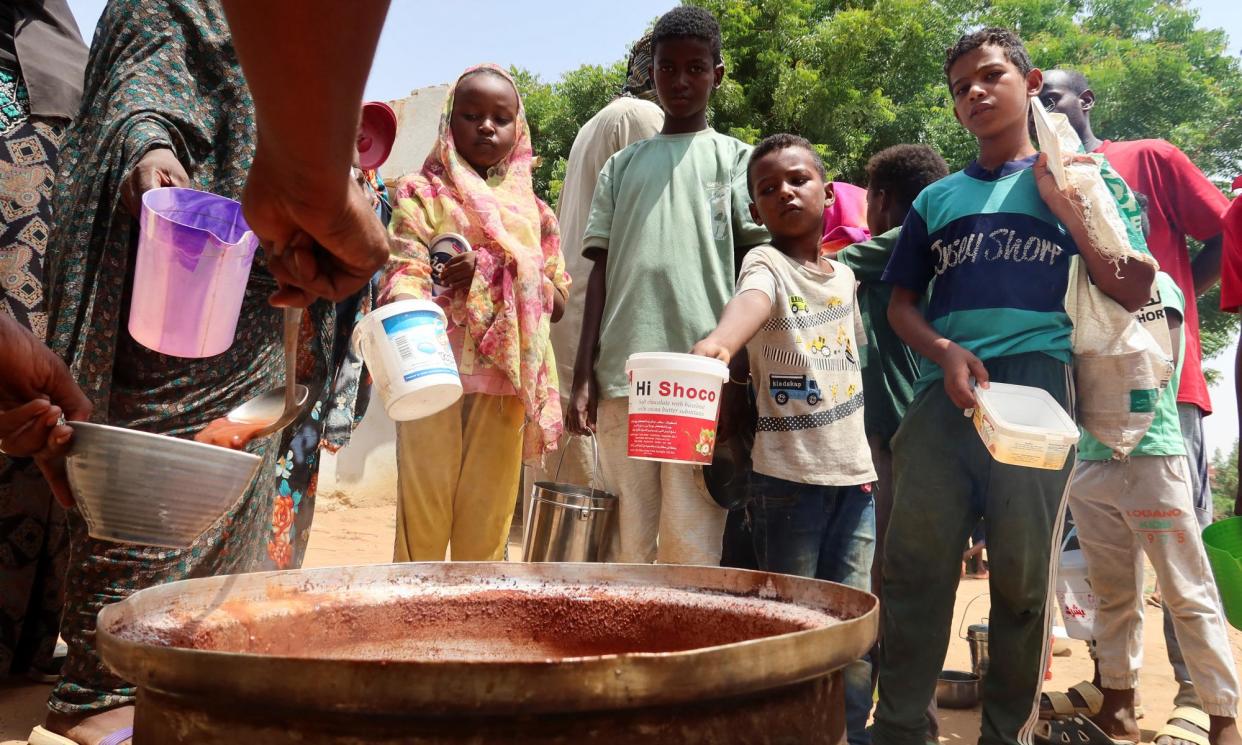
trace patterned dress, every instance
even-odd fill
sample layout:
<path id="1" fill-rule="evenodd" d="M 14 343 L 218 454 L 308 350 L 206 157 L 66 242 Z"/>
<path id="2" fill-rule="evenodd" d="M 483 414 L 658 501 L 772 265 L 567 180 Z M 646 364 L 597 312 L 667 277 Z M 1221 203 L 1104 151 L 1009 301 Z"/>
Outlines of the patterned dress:
<path id="1" fill-rule="evenodd" d="M 68 547 L 65 517 L 33 462 L 27 459 L 11 460 L 0 454 L 0 677 L 22 672 L 31 667 L 49 668 L 58 632 Z M 0 67 L 0 310 L 42 337 L 46 333 L 47 320 L 44 301 L 44 261 L 52 215 L 52 194 L 58 151 L 63 137 L 65 120 L 31 117 L 29 97 L 19 71 Z"/>
<path id="2" fill-rule="evenodd" d="M 254 152 L 254 112 L 219 4 L 214 0 L 111 0 L 102 16 L 90 51 L 81 117 L 66 138 L 56 190 L 57 203 L 67 206 L 54 225 L 48 256 L 49 344 L 65 358 L 95 408 L 94 421 L 185 438 L 260 391 L 283 385 L 281 314 L 266 302 L 276 283 L 257 255 L 231 349 L 208 359 L 179 359 L 150 351 L 131 339 L 126 327 L 138 225 L 119 200 L 122 181 L 147 151 L 169 147 L 188 171 L 191 187 L 238 199 Z M 253 442 L 249 449 L 264 458 L 251 489 L 189 549 L 172 550 L 92 540 L 78 512 L 69 511 L 71 550 L 62 633 L 70 648 L 63 675 L 51 694 L 50 708 L 72 714 L 132 703 L 135 688 L 106 669 L 93 646 L 96 613 L 103 607 L 145 587 L 182 579 L 255 570 L 267 554 L 279 447 L 275 436 Z M 333 306 L 312 307 L 308 336 L 320 356 L 335 324 Z M 323 385 L 323 377 L 306 381 L 313 392 Z M 327 370 L 327 362 L 318 361 L 313 369 Z"/>

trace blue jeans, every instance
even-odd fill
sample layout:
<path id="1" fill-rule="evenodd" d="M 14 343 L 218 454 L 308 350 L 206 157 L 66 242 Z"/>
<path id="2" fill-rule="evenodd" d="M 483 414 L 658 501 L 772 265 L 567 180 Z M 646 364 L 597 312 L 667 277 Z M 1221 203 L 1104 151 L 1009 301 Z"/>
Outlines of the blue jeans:
<path id="1" fill-rule="evenodd" d="M 751 482 L 753 530 L 756 555 L 761 570 L 836 582 L 867 591 L 871 589 L 871 572 L 876 537 L 874 500 L 871 493 L 860 486 L 837 487 L 797 483 L 753 473 Z M 872 704 L 872 676 L 870 655 L 846 667 L 844 671 L 847 739 L 850 745 L 870 745 L 870 737 L 866 727 Z"/>

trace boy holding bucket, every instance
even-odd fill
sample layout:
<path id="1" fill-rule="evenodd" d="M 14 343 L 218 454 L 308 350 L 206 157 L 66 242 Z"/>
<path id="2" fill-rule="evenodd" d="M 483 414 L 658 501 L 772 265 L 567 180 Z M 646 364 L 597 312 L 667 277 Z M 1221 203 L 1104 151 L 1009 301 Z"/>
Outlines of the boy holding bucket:
<path id="1" fill-rule="evenodd" d="M 880 745 L 925 745 L 927 703 L 933 695 L 948 643 L 963 546 L 980 517 L 986 518 L 991 565 L 990 668 L 983 685 L 982 743 L 1013 743 L 1030 735 L 1047 655 L 1049 579 L 1073 460 L 1058 471 L 1020 467 L 994 461 L 962 411 L 976 406 L 973 383 L 986 387 L 989 380 L 1041 388 L 1072 411 L 1070 321 L 1064 309 L 1071 255 L 1078 254 L 1099 289 L 1132 312 L 1148 302 L 1155 271 L 1141 261 L 1114 266 L 1096 250 L 1073 197 L 1058 190 L 1047 165 L 1031 144 L 1028 128 L 1029 106 L 1042 87 L 1042 73 L 1033 67 L 1020 38 L 1006 29 L 988 28 L 964 36 L 947 52 L 945 70 L 957 120 L 977 138 L 980 152 L 974 163 L 921 191 L 903 225 L 883 280 L 894 285 L 888 315 L 894 329 L 923 359 L 914 399 L 894 439 L 894 510 L 886 538 L 879 694 L 873 736 Z"/>
<path id="2" fill-rule="evenodd" d="M 752 217 L 771 232 L 771 245 L 757 246 L 745 256 L 735 292 L 715 330 L 694 346 L 693 352 L 728 363 L 741 348 L 747 348 L 758 413 L 750 488 L 755 551 L 760 569 L 833 581 L 869 591 L 875 538 L 875 512 L 869 485 L 876 479 L 865 430 L 859 342 L 866 339 L 856 298 L 853 270 L 820 254 L 824 206 L 833 193 L 818 155 L 804 138 L 780 133 L 761 141 L 750 157 L 748 175 Z M 872 700 L 871 664 L 862 659 L 845 670 L 847 731 L 851 745 L 871 742 L 865 731 Z"/>
<path id="3" fill-rule="evenodd" d="M 719 24 L 706 9 L 681 5 L 661 17 L 652 31 L 652 77 L 666 118 L 661 132 L 610 157 L 599 176 L 583 241 L 583 256 L 594 261 L 587 287 L 581 335 L 565 426 L 574 434 L 597 434 L 603 477 L 618 492 L 619 546 L 613 546 L 617 562 L 719 564 L 726 514 L 695 478 L 693 465 L 628 459 L 628 383 L 624 365 L 633 353 L 685 352 L 714 326 L 734 287 L 736 250 L 763 242 L 768 234 L 748 218 L 745 173 L 750 146 L 709 129 L 706 110 L 724 75 Z"/>

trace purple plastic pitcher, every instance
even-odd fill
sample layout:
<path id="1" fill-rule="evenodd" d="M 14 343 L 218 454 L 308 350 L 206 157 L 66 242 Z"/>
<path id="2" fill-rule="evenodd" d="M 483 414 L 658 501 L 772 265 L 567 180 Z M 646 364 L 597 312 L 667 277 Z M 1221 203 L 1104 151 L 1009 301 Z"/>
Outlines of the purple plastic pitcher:
<path id="1" fill-rule="evenodd" d="M 213 194 L 186 188 L 158 188 L 143 194 L 135 275 L 128 328 L 134 339 L 152 350 L 177 357 L 200 358 L 221 354 L 232 344 L 258 239 L 245 223 L 239 202 Z"/>

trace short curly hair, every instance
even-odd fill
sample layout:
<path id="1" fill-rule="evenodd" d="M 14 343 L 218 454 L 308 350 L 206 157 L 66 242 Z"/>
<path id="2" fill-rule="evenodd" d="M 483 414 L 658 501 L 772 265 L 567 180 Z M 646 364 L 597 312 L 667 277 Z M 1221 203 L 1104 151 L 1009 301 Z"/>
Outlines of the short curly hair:
<path id="1" fill-rule="evenodd" d="M 815 170 L 823 179 L 827 180 L 826 170 L 820 156 L 811 143 L 802 137 L 793 134 L 781 133 L 769 136 L 760 142 L 751 152 L 747 166 L 747 185 L 748 193 L 753 197 L 753 186 L 752 170 L 755 163 L 762 158 L 774 152 L 791 148 L 801 148 L 810 153 Z"/>
<path id="2" fill-rule="evenodd" d="M 715 64 L 722 64 L 723 60 L 721 51 L 722 45 L 720 26 L 713 14 L 704 8 L 688 5 L 681 5 L 669 11 L 659 18 L 651 33 L 651 48 L 653 56 L 661 42 L 672 39 L 694 39 L 701 40 L 709 46 Z"/>
<path id="3" fill-rule="evenodd" d="M 1011 30 L 999 27 L 987 27 L 961 36 L 955 44 L 946 51 L 946 58 L 944 69 L 946 80 L 948 80 L 951 67 L 964 55 L 984 45 L 992 45 L 1004 50 L 1008 58 L 1025 77 L 1034 67 L 1022 39 Z"/>
<path id="4" fill-rule="evenodd" d="M 882 150 L 871 157 L 867 164 L 868 188 L 874 190 L 882 190 L 896 199 L 898 205 L 908 211 L 919 193 L 929 185 L 948 175 L 949 171 L 947 164 L 937 151 L 927 145 L 899 144 Z"/>

